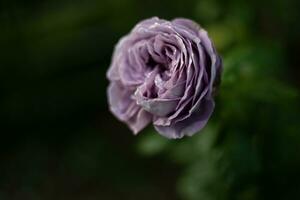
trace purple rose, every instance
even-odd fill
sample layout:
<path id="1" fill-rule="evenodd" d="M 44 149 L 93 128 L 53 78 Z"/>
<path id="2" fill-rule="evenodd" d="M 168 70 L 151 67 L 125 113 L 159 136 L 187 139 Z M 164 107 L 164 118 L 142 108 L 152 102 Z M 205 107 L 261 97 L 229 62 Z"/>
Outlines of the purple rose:
<path id="1" fill-rule="evenodd" d="M 152 122 L 156 130 L 162 135 L 168 138 L 180 138 L 186 135 L 189 137 L 204 127 L 212 113 L 214 108 L 213 94 L 215 87 L 219 81 L 222 67 L 221 60 L 205 30 L 200 27 L 194 22 L 190 20 L 179 18 L 169 21 L 155 17 L 139 22 L 130 33 L 121 39 L 115 48 L 111 65 L 107 73 L 110 84 L 108 88 L 108 99 L 111 112 L 120 120 L 126 123 L 135 134 L 136 134 Z"/>

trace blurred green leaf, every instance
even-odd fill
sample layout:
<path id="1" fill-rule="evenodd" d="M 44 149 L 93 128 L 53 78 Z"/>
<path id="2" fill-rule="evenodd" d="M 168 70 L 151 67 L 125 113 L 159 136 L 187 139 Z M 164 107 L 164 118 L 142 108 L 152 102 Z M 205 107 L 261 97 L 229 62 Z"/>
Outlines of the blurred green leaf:
<path id="1" fill-rule="evenodd" d="M 154 130 L 152 129 L 144 133 L 140 138 L 137 144 L 137 151 L 142 155 L 147 156 L 151 156 L 156 155 L 162 152 L 168 147 L 171 142 L 171 141 L 160 135 Z"/>

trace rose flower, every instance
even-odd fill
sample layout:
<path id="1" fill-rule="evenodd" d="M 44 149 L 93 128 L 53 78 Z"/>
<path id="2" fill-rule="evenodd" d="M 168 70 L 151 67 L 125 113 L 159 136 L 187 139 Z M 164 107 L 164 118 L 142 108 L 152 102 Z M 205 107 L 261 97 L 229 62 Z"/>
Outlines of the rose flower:
<path id="1" fill-rule="evenodd" d="M 149 123 L 153 123 L 156 130 L 162 135 L 168 138 L 180 138 L 193 135 L 204 127 L 213 112 L 214 106 L 213 94 L 220 79 L 221 71 L 222 67 L 221 60 L 205 30 L 200 27 L 194 22 L 190 20 L 180 18 L 168 21 L 156 17 L 142 21 L 135 26 L 131 32 L 120 40 L 116 46 L 114 52 L 111 65 L 107 73 L 107 76 L 110 82 L 108 89 L 108 99 L 111 112 L 120 120 L 127 124 L 132 131 L 136 134 L 146 127 Z"/>

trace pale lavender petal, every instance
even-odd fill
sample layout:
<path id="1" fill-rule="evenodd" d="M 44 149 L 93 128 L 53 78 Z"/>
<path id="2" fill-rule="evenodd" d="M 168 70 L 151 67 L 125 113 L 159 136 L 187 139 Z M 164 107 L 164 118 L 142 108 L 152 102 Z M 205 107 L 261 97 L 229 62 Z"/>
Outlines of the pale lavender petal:
<path id="1" fill-rule="evenodd" d="M 150 123 L 152 119 L 152 116 L 147 112 L 140 108 L 130 97 L 131 92 L 123 88 L 120 84 L 115 83 L 111 83 L 109 87 L 108 92 L 108 96 L 110 105 L 110 109 L 113 114 L 120 120 L 127 123 L 129 127 L 133 130 L 135 134 L 137 133 Z"/>
<path id="2" fill-rule="evenodd" d="M 134 116 L 127 121 L 127 123 L 130 129 L 132 130 L 134 134 L 137 134 L 142 130 L 150 123 L 152 119 L 152 115 L 146 111 L 140 108 L 135 116 Z"/>
<path id="3" fill-rule="evenodd" d="M 198 112 L 193 113 L 190 117 L 183 121 L 173 124 L 169 126 L 160 126 L 154 125 L 155 129 L 162 135 L 168 138 L 172 139 L 176 139 L 181 138 L 186 135 L 187 136 L 192 136 L 205 126 L 208 120 L 212 113 L 214 107 L 214 103 L 211 99 L 211 101 L 207 101 L 203 102 L 203 104 L 201 108 Z"/>

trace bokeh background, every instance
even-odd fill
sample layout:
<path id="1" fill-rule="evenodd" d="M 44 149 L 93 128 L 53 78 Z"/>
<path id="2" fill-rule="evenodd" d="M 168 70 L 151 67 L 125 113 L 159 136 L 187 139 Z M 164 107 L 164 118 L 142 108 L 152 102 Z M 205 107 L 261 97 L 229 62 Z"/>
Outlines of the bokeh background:
<path id="1" fill-rule="evenodd" d="M 299 61 L 300 6 L 297 0 L 254 0 L 250 1 L 234 0 L 90 0 L 86 1 L 72 0 L 0 0 L 0 170 L 0 200 L 130 200 L 259 200 L 272 199 L 289 200 L 300 199 L 300 103 L 299 98 L 300 78 Z M 106 98 L 106 88 L 108 84 L 105 74 L 109 66 L 113 48 L 121 36 L 127 33 L 138 21 L 153 16 L 169 19 L 177 17 L 186 17 L 194 20 L 208 31 L 223 59 L 224 69 L 221 86 L 216 101 L 216 108 L 212 118 L 205 129 L 193 137 L 180 140 L 167 140 L 160 136 L 150 127 L 138 136 L 133 136 L 126 126 L 119 122 L 109 113 Z"/>

